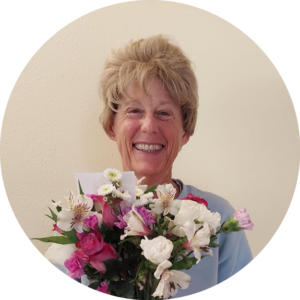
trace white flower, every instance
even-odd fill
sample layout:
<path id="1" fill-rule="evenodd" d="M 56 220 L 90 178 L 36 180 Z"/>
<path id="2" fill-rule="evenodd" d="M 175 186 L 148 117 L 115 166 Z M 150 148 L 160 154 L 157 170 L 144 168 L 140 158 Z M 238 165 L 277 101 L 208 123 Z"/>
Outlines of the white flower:
<path id="1" fill-rule="evenodd" d="M 105 196 L 109 194 L 111 194 L 111 193 L 116 191 L 115 187 L 111 184 L 105 184 L 101 185 L 99 189 L 97 191 L 99 195 Z"/>
<path id="2" fill-rule="evenodd" d="M 196 220 L 200 223 L 195 225 L 196 230 L 200 228 L 205 221 L 208 224 L 211 232 L 211 234 L 215 234 L 217 226 L 220 226 L 221 217 L 219 213 L 215 212 L 214 213 L 208 210 L 204 204 L 201 204 L 194 201 L 188 200 L 182 200 L 181 204 L 177 214 L 175 216 L 174 220 L 169 222 L 169 228 L 174 225 L 178 225 L 172 231 L 172 233 L 180 237 L 188 236 L 189 240 L 191 239 L 190 234 L 187 230 L 192 230 L 192 224 L 189 222 Z"/>
<path id="3" fill-rule="evenodd" d="M 144 194 L 144 190 L 138 187 L 137 186 L 135 190 L 136 196 L 137 197 L 139 197 Z"/>
<path id="4" fill-rule="evenodd" d="M 206 253 L 210 253 L 208 254 L 212 255 L 212 251 L 211 250 L 208 246 L 209 246 L 211 233 L 208 225 L 206 222 L 203 224 L 203 228 L 200 229 L 187 244 L 185 247 L 186 249 L 194 251 L 194 255 L 197 260 L 197 264 L 201 259 L 201 256 L 200 251 L 202 250 Z"/>
<path id="5" fill-rule="evenodd" d="M 154 213 L 159 214 L 163 213 L 163 215 L 168 215 L 166 214 L 170 213 L 174 215 L 176 214 L 180 205 L 180 200 L 174 200 L 175 194 L 176 194 L 176 190 L 173 186 L 172 184 L 165 184 L 163 185 L 158 185 L 156 190 L 158 198 L 153 200 L 153 204 L 150 205 L 150 207 Z"/>
<path id="6" fill-rule="evenodd" d="M 179 288 L 183 289 L 187 289 L 188 288 L 191 281 L 191 277 L 185 273 L 180 271 L 174 270 L 168 271 L 170 270 L 165 270 L 162 275 L 161 279 L 155 291 L 152 295 L 153 297 L 157 297 L 165 299 L 167 299 L 176 295 Z"/>
<path id="7" fill-rule="evenodd" d="M 149 241 L 147 237 L 144 238 L 146 239 L 141 240 L 140 246 L 143 250 L 142 254 L 146 257 L 145 258 L 158 266 L 154 275 L 157 279 L 159 279 L 163 271 L 168 268 L 172 266 L 172 263 L 168 260 L 170 257 L 173 250 L 173 243 L 169 240 L 162 236 L 159 236 Z"/>
<path id="8" fill-rule="evenodd" d="M 63 209 L 68 209 L 66 210 L 72 209 L 72 208 L 74 204 L 74 200 L 75 202 L 76 197 L 74 193 L 71 189 L 68 189 L 67 192 L 67 196 L 64 196 L 65 201 L 64 202 L 60 201 L 55 202 L 52 204 L 56 207 L 59 206 Z"/>
<path id="9" fill-rule="evenodd" d="M 69 259 L 72 253 L 77 250 L 77 246 L 76 248 L 75 244 L 68 244 L 64 245 L 53 243 L 52 244 L 47 250 L 44 254 L 45 258 L 54 263 L 59 264 L 64 266 L 64 264 L 65 260 Z"/>
<path id="10" fill-rule="evenodd" d="M 139 199 L 136 199 L 135 205 L 138 206 L 142 206 L 146 205 L 150 203 L 152 203 L 152 199 L 154 195 L 152 192 L 147 192 L 149 193 L 144 194 L 139 197 Z"/>
<path id="11" fill-rule="evenodd" d="M 113 182 L 113 181 L 117 181 L 121 179 L 122 177 L 122 173 L 119 171 L 115 169 L 110 168 L 106 169 L 103 173 L 104 177 L 108 179 Z"/>
<path id="12" fill-rule="evenodd" d="M 85 195 L 78 195 L 76 198 L 75 195 L 72 199 L 72 203 L 69 208 L 62 207 L 62 209 L 57 215 L 57 226 L 64 231 L 69 231 L 74 228 L 77 232 L 81 233 L 85 230 L 88 230 L 88 227 L 83 223 L 84 219 L 90 216 L 93 205 L 93 200 Z"/>
<path id="13" fill-rule="evenodd" d="M 148 186 L 146 185 L 141 185 L 141 182 L 146 178 L 144 177 L 141 178 L 139 179 L 138 180 L 136 176 L 136 184 L 135 182 L 136 187 L 137 187 L 143 190 L 144 193 L 146 191 Z"/>
<path id="14" fill-rule="evenodd" d="M 143 254 L 146 258 L 148 260 L 157 265 L 164 261 L 169 259 L 173 250 L 173 243 L 169 240 L 163 236 L 159 236 L 151 240 L 148 240 L 146 236 L 145 239 L 141 240 L 140 246 L 143 250 Z"/>
<path id="15" fill-rule="evenodd" d="M 122 192 L 118 190 L 113 191 L 115 192 L 117 198 L 124 200 L 128 200 L 127 201 L 131 200 L 131 196 L 127 191 L 123 192 Z"/>
<path id="16" fill-rule="evenodd" d="M 144 236 L 151 235 L 152 231 L 147 227 L 142 217 L 134 208 L 136 206 L 133 206 L 131 211 L 130 211 L 123 216 L 123 220 L 127 223 L 127 225 L 124 230 L 125 235 L 120 236 L 121 241 L 122 240 L 127 236 Z"/>

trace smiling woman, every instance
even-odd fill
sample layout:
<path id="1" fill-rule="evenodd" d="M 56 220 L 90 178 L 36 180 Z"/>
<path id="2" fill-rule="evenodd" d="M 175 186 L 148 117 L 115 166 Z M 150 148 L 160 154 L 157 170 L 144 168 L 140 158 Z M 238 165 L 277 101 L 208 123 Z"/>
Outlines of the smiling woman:
<path id="1" fill-rule="evenodd" d="M 157 35 L 146 39 L 142 39 L 135 42 L 131 41 L 123 48 L 114 51 L 112 56 L 107 59 L 101 81 L 102 98 L 105 104 L 101 120 L 103 126 L 109 138 L 117 142 L 118 148 L 121 155 L 123 170 L 128 171 L 133 170 L 138 178 L 145 176 L 145 182 L 149 185 L 160 183 L 171 183 L 177 191 L 176 196 L 179 195 L 180 188 L 172 179 L 172 166 L 175 159 L 182 146 L 186 144 L 193 133 L 196 125 L 198 101 L 198 92 L 197 81 L 189 59 L 185 56 L 180 48 L 161 35 Z"/>
<path id="2" fill-rule="evenodd" d="M 162 35 L 157 35 L 148 38 L 130 42 L 123 48 L 113 51 L 113 55 L 106 60 L 100 84 L 101 92 L 101 97 L 104 102 L 104 108 L 100 119 L 107 136 L 117 144 L 122 162 L 123 171 L 134 171 L 138 179 L 144 178 L 143 184 L 150 186 L 157 184 L 165 184 L 166 189 L 177 199 L 189 199 L 190 195 L 208 204 L 210 211 L 219 212 L 222 217 L 221 224 L 234 213 L 233 207 L 224 199 L 214 194 L 202 191 L 190 185 L 185 185 L 181 180 L 172 178 L 172 170 L 173 164 L 180 150 L 189 140 L 195 129 L 198 104 L 198 90 L 197 81 L 189 59 L 185 56 L 180 48 Z M 176 296 L 184 296 L 207 289 L 227 279 L 248 264 L 253 258 L 245 235 L 242 231 L 234 235 L 224 235 L 216 242 L 222 246 L 211 251 L 212 257 L 201 262 L 185 272 L 193 278 L 189 288 L 180 290 Z M 183 218 L 194 218 L 189 215 Z M 156 208 L 161 212 L 161 207 Z"/>

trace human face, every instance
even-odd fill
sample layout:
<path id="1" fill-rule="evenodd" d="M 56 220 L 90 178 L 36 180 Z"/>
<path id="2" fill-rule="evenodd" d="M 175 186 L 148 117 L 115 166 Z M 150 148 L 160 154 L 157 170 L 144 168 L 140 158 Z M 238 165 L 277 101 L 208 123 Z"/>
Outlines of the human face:
<path id="1" fill-rule="evenodd" d="M 181 109 L 172 98 L 168 90 L 164 88 L 160 80 L 155 77 L 149 84 L 146 94 L 140 86 L 138 82 L 133 81 L 126 87 L 125 92 L 130 97 L 123 97 L 119 106 L 112 125 L 108 131 L 109 137 L 117 142 L 118 148 L 121 155 L 123 168 L 124 171 L 134 171 L 138 179 L 145 175 L 148 179 L 152 178 L 157 183 L 167 182 L 171 180 L 172 165 L 180 149 L 189 139 L 189 135 L 185 134 L 182 123 Z"/>

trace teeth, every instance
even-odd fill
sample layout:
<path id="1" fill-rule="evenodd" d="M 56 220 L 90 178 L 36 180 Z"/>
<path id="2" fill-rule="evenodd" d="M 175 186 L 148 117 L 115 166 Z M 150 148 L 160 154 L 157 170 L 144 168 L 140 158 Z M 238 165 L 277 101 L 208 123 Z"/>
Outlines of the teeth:
<path id="1" fill-rule="evenodd" d="M 163 146 L 161 145 L 156 145 L 140 144 L 135 144 L 134 147 L 139 150 L 141 150 L 147 152 L 152 152 L 160 150 Z"/>

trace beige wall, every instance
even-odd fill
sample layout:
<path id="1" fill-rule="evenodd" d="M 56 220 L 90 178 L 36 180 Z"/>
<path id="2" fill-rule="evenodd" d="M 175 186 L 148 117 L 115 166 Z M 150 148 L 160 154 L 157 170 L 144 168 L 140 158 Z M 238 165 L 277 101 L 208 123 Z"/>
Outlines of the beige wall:
<path id="1" fill-rule="evenodd" d="M 180 153 L 174 166 L 174 176 L 201 189 L 215 193 L 229 200 L 235 208 L 247 208 L 255 225 L 254 230 L 247 234 L 254 256 L 258 254 L 271 238 L 283 219 L 293 195 L 298 172 L 300 147 L 297 122 L 293 106 L 283 81 L 273 65 L 261 50 L 245 35 L 229 23 L 207 12 L 186 5 L 164 2 L 145 1 L 120 4 L 99 10 L 82 17 L 61 30 L 42 46 L 25 68 L 14 88 L 6 110 L 1 137 L 1 162 L 4 181 L 8 197 L 18 220 L 28 237 L 39 237 L 51 235 L 52 222 L 44 216 L 52 199 L 59 200 L 68 187 L 75 189 L 74 172 L 99 172 L 108 167 L 122 168 L 115 144 L 105 136 L 98 120 L 102 105 L 97 96 L 98 79 L 105 59 L 112 47 L 122 45 L 129 40 L 162 33 L 172 38 L 180 45 L 196 66 L 196 74 L 199 81 L 200 107 L 196 133 Z M 33 242 L 42 253 L 49 245 Z"/>

